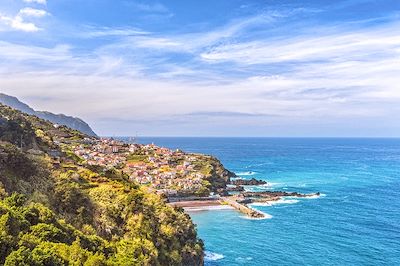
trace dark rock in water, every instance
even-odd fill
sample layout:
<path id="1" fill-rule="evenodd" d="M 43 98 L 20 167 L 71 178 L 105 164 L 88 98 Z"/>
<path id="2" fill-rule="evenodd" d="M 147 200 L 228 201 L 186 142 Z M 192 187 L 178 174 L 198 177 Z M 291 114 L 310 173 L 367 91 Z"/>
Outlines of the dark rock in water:
<path id="1" fill-rule="evenodd" d="M 256 211 L 254 211 L 250 213 L 250 217 L 253 218 L 264 218 L 264 214 L 261 213 Z"/>
<path id="2" fill-rule="evenodd" d="M 32 108 L 26 104 L 18 100 L 18 98 L 1 93 L 0 94 L 0 103 L 1 103 L 15 109 L 30 115 L 34 115 L 38 117 L 49 121 L 55 124 L 63 125 L 73 129 L 77 130 L 90 136 L 96 136 L 96 133 L 92 130 L 88 124 L 79 118 L 68 116 L 61 114 L 55 114 L 48 112 L 37 111 Z"/>
<path id="3" fill-rule="evenodd" d="M 241 192 L 245 191 L 244 187 L 242 186 L 238 186 L 238 185 L 234 187 L 228 187 L 227 186 L 226 191 L 231 192 Z"/>
<path id="4" fill-rule="evenodd" d="M 242 179 L 232 180 L 231 183 L 233 185 L 239 186 L 250 185 L 254 186 L 257 185 L 262 185 L 267 184 L 267 182 L 262 180 L 258 180 L 254 178 L 253 178 L 249 180 L 247 179 Z"/>
<path id="5" fill-rule="evenodd" d="M 236 201 L 241 204 L 250 204 L 254 202 L 250 199 L 248 198 L 244 198 L 246 199 Z"/>
<path id="6" fill-rule="evenodd" d="M 275 191 L 266 191 L 262 192 L 244 192 L 240 195 L 246 198 L 270 198 L 289 197 L 295 197 L 302 198 L 314 196 L 319 196 L 320 194 L 320 192 L 309 194 L 303 194 L 296 192 Z"/>

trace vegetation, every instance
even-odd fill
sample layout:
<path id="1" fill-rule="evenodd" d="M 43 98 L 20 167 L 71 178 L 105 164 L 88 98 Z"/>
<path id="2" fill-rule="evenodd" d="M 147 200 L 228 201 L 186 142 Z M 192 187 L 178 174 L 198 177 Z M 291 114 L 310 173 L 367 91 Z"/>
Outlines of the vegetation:
<path id="1" fill-rule="evenodd" d="M 133 183 L 119 170 L 85 166 L 80 163 L 79 159 L 68 153 L 68 146 L 77 141 L 82 141 L 86 136 L 76 131 L 63 127 L 56 128 L 49 122 L 19 112 L 7 107 L 0 105 L 0 264 L 11 265 L 201 265 L 203 256 L 203 244 L 197 237 L 195 228 L 189 216 L 180 209 L 167 206 L 163 198 L 150 192 L 146 188 Z M 56 139 L 64 139 L 63 145 L 56 145 Z"/>
<path id="2" fill-rule="evenodd" d="M 133 162 L 137 162 L 144 161 L 149 157 L 146 155 L 140 155 L 136 154 L 132 154 L 127 157 L 128 162 L 132 163 Z"/>

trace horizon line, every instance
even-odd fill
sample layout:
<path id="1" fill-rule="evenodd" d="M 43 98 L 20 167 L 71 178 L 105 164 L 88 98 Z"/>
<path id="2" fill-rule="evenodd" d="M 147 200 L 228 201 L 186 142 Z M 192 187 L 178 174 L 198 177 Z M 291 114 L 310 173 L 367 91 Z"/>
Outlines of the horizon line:
<path id="1" fill-rule="evenodd" d="M 120 136 L 115 135 L 111 136 L 99 136 L 100 138 L 104 137 L 105 138 L 138 138 L 136 139 L 145 138 L 261 138 L 282 139 L 400 139 L 400 136 L 164 136 L 160 135 L 152 136 L 151 135 L 147 136 Z"/>

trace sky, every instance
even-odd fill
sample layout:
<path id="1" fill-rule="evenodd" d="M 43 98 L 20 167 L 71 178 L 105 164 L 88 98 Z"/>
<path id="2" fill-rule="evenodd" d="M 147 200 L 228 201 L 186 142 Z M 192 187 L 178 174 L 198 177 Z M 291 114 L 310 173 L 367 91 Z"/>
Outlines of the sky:
<path id="1" fill-rule="evenodd" d="M 248 136 L 301 137 L 400 137 L 400 0 L 394 0 L 163 0 L 0 0 L 0 91 L 17 97 L 36 109 L 77 116 L 87 121 L 100 136 Z"/>

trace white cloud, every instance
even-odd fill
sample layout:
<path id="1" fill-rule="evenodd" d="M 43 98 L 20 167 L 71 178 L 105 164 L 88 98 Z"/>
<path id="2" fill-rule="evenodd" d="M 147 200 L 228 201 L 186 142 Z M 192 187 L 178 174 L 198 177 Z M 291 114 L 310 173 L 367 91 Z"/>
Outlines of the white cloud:
<path id="1" fill-rule="evenodd" d="M 80 33 L 74 33 L 79 36 L 77 37 L 85 38 L 89 38 L 106 37 L 113 36 L 117 37 L 145 35 L 149 34 L 150 33 L 136 28 L 116 28 L 102 27 L 98 28 L 92 27 L 87 27 L 87 29 Z"/>
<path id="2" fill-rule="evenodd" d="M 14 17 L 4 16 L 6 15 L 0 15 L 0 22 L 1 22 L 6 25 L 15 30 L 18 30 L 28 32 L 35 32 L 40 30 L 39 26 L 38 28 L 34 23 L 29 22 L 25 22 L 23 18 L 22 17 L 18 15 Z"/>
<path id="3" fill-rule="evenodd" d="M 9 16 L 1 14 L 0 15 L 0 22 L 10 27 L 11 29 L 18 30 L 26 32 L 36 32 L 42 30 L 34 23 L 26 20 L 30 18 L 40 18 L 45 16 L 49 14 L 44 10 L 31 8 L 27 7 L 20 10 L 17 15 L 13 16 Z"/>
<path id="4" fill-rule="evenodd" d="M 27 32 L 35 32 L 40 30 L 39 26 L 38 28 L 34 23 L 26 22 L 24 22 L 23 18 L 19 16 L 18 16 L 14 18 L 12 18 L 10 26 L 14 29 L 19 30 Z"/>
<path id="5" fill-rule="evenodd" d="M 201 58 L 210 62 L 227 61 L 236 62 L 239 64 L 265 64 L 289 62 L 328 60 L 338 60 L 342 61 L 357 60 L 367 60 L 376 55 L 376 57 L 391 56 L 397 47 L 400 47 L 400 29 L 398 24 L 391 26 L 390 31 L 386 30 L 369 30 L 365 32 L 344 32 L 323 36 L 300 36 L 290 39 L 284 39 L 276 41 L 262 40 L 233 44 L 225 44 L 215 47 L 201 54 Z"/>
<path id="6" fill-rule="evenodd" d="M 73 59 L 71 53 L 71 47 L 67 45 L 58 45 L 53 48 L 49 48 L 33 46 L 29 46 L 14 44 L 8 42 L 0 41 L 0 58 L 4 60 L 11 61 L 15 60 L 15 62 L 30 61 L 46 62 L 48 64 L 61 61 L 67 62 Z"/>
<path id="7" fill-rule="evenodd" d="M 23 17 L 43 17 L 47 15 L 48 13 L 44 10 L 27 7 L 28 8 L 24 8 L 19 11 L 18 16 Z"/>
<path id="8" fill-rule="evenodd" d="M 34 3 L 46 5 L 47 4 L 47 0 L 22 0 L 26 3 Z"/>

